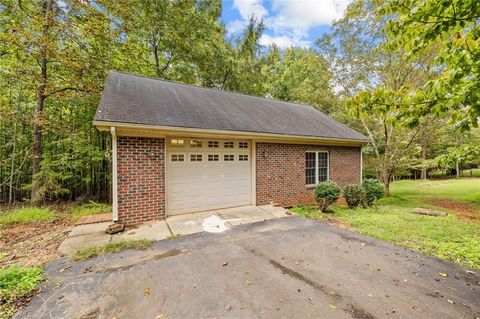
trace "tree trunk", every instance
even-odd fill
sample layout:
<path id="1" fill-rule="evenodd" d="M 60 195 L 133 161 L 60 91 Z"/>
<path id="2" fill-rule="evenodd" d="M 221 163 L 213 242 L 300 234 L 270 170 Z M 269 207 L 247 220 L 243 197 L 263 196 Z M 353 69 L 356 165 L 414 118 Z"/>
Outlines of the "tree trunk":
<path id="1" fill-rule="evenodd" d="M 457 159 L 456 164 L 456 178 L 459 178 L 460 176 L 459 162 Z"/>
<path id="2" fill-rule="evenodd" d="M 421 157 L 422 161 L 425 161 L 426 159 L 426 151 L 427 147 L 426 146 L 426 139 L 424 138 L 422 138 L 421 143 L 422 143 L 421 148 Z M 420 178 L 423 180 L 427 179 L 427 169 L 426 167 L 422 167 L 421 170 L 421 174 Z"/>
<path id="3" fill-rule="evenodd" d="M 384 187 L 384 191 L 385 197 L 389 197 L 390 195 L 390 191 L 389 187 L 390 183 L 390 175 L 387 169 L 382 169 L 382 179 Z"/>
<path id="4" fill-rule="evenodd" d="M 43 2 L 42 9 L 42 13 L 45 18 L 42 34 L 44 42 L 40 51 L 41 57 L 39 62 L 41 70 L 38 89 L 37 90 L 37 101 L 34 113 L 34 129 L 33 152 L 33 163 L 32 176 L 33 178 L 40 172 L 41 168 L 42 142 L 42 127 L 44 102 L 47 96 L 46 93 L 46 89 L 48 76 L 47 71 L 47 41 L 49 25 L 49 17 L 51 5 L 51 1 L 48 0 Z M 32 191 L 31 198 L 34 202 L 38 200 L 38 184 L 34 181 L 32 184 Z"/>

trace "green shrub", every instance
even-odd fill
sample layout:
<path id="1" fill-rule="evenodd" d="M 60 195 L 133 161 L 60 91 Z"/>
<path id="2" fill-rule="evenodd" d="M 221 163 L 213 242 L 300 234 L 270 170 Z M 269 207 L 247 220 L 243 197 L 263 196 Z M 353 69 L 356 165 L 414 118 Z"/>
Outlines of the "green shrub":
<path id="1" fill-rule="evenodd" d="M 315 190 L 315 198 L 317 202 L 319 208 L 322 212 L 326 211 L 329 206 L 337 201 L 340 195 L 341 190 L 339 186 L 335 183 L 330 181 L 325 181 L 327 182 L 322 182 L 318 184 Z"/>
<path id="2" fill-rule="evenodd" d="M 3 302 L 7 302 L 15 298 L 20 297 L 30 292 L 35 289 L 38 283 L 43 280 L 43 273 L 42 269 L 38 267 L 26 268 L 14 265 L 0 270 L 0 300 Z"/>
<path id="3" fill-rule="evenodd" d="M 360 205 L 365 205 L 366 199 L 366 193 L 365 189 L 361 186 L 356 184 L 350 184 L 344 187 L 343 194 L 349 208 L 354 208 Z"/>
<path id="4" fill-rule="evenodd" d="M 362 187 L 365 189 L 366 193 L 366 204 L 367 206 L 371 206 L 379 199 L 383 197 L 384 197 L 384 191 L 383 184 L 379 181 L 376 179 L 365 179 L 362 183 Z"/>
<path id="5" fill-rule="evenodd" d="M 50 209 L 44 208 L 26 207 L 28 208 L 22 208 L 11 211 L 0 217 L 0 224 L 26 223 L 30 222 L 45 221 L 50 221 L 55 218 L 54 214 Z"/>

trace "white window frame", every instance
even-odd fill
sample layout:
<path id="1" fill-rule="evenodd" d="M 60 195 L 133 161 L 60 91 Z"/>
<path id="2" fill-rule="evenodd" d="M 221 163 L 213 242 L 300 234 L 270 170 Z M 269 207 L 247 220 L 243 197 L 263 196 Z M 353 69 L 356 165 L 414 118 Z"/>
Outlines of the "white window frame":
<path id="1" fill-rule="evenodd" d="M 306 154 L 309 153 L 314 153 L 315 155 L 315 184 L 306 184 L 307 187 L 310 187 L 315 186 L 319 184 L 319 170 L 318 166 L 319 156 L 318 154 L 322 153 L 327 154 L 327 181 L 331 180 L 330 179 L 330 174 L 329 176 L 330 171 L 329 152 L 327 151 L 306 151 L 305 154 L 304 161 L 306 158 Z M 305 174 L 306 174 L 306 170 L 307 168 L 305 166 Z M 306 175 L 305 176 L 305 181 L 306 179 Z"/>

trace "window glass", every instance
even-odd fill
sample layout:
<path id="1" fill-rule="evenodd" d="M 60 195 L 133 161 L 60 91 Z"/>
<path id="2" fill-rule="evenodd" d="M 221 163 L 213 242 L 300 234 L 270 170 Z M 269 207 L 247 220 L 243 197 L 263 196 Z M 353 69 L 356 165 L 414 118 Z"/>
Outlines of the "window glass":
<path id="1" fill-rule="evenodd" d="M 319 152 L 318 155 L 318 182 L 323 182 L 327 180 L 328 178 L 328 153 L 324 152 Z"/>
<path id="2" fill-rule="evenodd" d="M 312 152 L 308 152 L 307 154 L 306 152 L 306 183 L 307 185 L 311 185 L 316 184 L 316 171 L 315 167 L 316 157 L 316 153 Z"/>
<path id="3" fill-rule="evenodd" d="M 184 146 L 184 140 L 182 139 L 171 139 L 171 141 L 170 142 L 172 146 Z"/>
<path id="4" fill-rule="evenodd" d="M 225 154 L 224 157 L 224 161 L 234 161 L 234 155 L 232 154 Z"/>
<path id="5" fill-rule="evenodd" d="M 190 142 L 190 146 L 193 147 L 202 147 L 202 141 L 200 140 L 191 140 Z"/>
<path id="6" fill-rule="evenodd" d="M 208 161 L 219 161 L 219 155 L 217 154 L 209 154 L 208 157 Z"/>
<path id="7" fill-rule="evenodd" d="M 232 141 L 225 141 L 224 144 L 224 148 L 234 148 L 234 142 Z"/>
<path id="8" fill-rule="evenodd" d="M 248 161 L 248 155 L 246 154 L 243 154 L 239 155 L 239 161 Z"/>
<path id="9" fill-rule="evenodd" d="M 248 142 L 239 142 L 239 148 L 248 148 Z"/>
<path id="10" fill-rule="evenodd" d="M 202 154 L 191 154 L 190 157 L 190 161 L 193 162 L 198 162 L 202 161 Z"/>
<path id="11" fill-rule="evenodd" d="M 218 148 L 219 146 L 219 142 L 217 141 L 208 141 L 208 147 L 211 148 Z"/>
<path id="12" fill-rule="evenodd" d="M 171 157 L 171 161 L 174 162 L 183 162 L 184 160 L 184 155 L 182 154 L 172 154 Z"/>

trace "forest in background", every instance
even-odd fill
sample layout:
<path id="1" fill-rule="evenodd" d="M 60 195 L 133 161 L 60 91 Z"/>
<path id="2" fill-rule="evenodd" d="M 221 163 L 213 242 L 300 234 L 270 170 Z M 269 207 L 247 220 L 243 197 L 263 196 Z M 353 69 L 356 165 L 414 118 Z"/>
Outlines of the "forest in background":
<path id="1" fill-rule="evenodd" d="M 36 202 L 88 199 L 108 201 L 110 192 L 110 136 L 95 129 L 92 123 L 106 75 L 112 69 L 158 78 L 311 105 L 368 136 L 372 142 L 364 149 L 364 173 L 384 181 L 388 196 L 388 185 L 395 176 L 426 178 L 428 173 L 441 168 L 457 173 L 466 168 L 478 167 L 480 138 L 478 127 L 480 93 L 480 4 L 474 0 L 445 2 L 405 0 L 400 7 L 398 1 L 356 0 L 347 8 L 344 17 L 333 23 L 331 32 L 318 39 L 312 49 L 292 48 L 281 50 L 277 46 L 264 47 L 258 44 L 264 28 L 263 22 L 253 17 L 241 35 L 229 35 L 221 19 L 221 0 L 92 0 L 4 0 L 0 5 L 0 204 L 29 200 Z"/>

